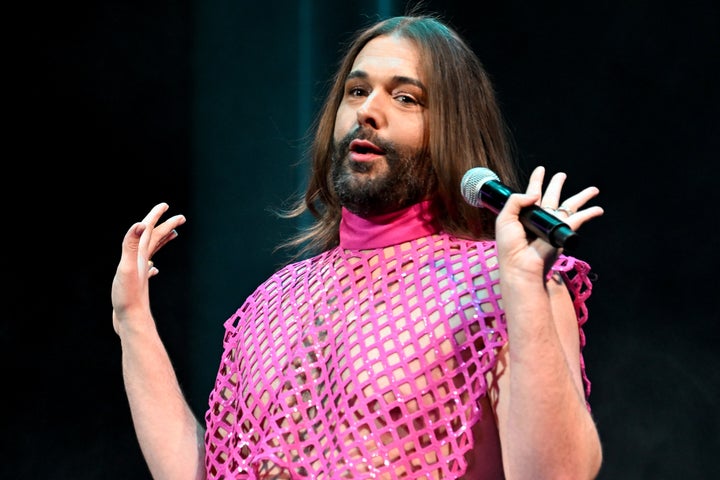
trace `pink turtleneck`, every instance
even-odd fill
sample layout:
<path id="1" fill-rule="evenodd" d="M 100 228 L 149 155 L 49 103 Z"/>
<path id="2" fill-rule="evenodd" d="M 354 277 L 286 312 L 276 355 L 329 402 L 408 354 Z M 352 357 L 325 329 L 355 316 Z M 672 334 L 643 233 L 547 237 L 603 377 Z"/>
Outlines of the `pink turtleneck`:
<path id="1" fill-rule="evenodd" d="M 381 248 L 433 234 L 439 232 L 439 227 L 431 216 L 430 201 L 423 201 L 408 207 L 391 213 L 365 218 L 358 216 L 343 207 L 339 233 L 340 237 L 340 247 L 351 250 Z"/>

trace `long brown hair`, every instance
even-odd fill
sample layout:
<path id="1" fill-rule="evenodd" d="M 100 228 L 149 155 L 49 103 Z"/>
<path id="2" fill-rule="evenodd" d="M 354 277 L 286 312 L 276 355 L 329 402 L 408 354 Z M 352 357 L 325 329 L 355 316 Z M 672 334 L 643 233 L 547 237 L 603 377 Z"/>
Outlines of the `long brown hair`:
<path id="1" fill-rule="evenodd" d="M 280 216 L 294 219 L 309 210 L 315 222 L 280 247 L 299 247 L 298 257 L 338 246 L 341 205 L 331 186 L 329 178 L 336 113 L 344 94 L 344 84 L 356 57 L 367 43 L 378 36 L 395 35 L 412 40 L 419 50 L 427 91 L 428 130 L 426 134 L 426 148 L 437 179 L 432 204 L 437 221 L 444 231 L 461 237 L 479 239 L 493 237 L 495 215 L 483 209 L 471 206 L 461 197 L 460 184 L 462 177 L 470 168 L 481 166 L 491 169 L 509 186 L 516 187 L 517 179 L 509 134 L 499 109 L 492 84 L 481 62 L 465 41 L 450 27 L 433 15 L 413 14 L 383 20 L 356 34 L 334 77 L 332 86 L 315 124 L 315 135 L 310 151 L 312 169 L 305 195 L 292 208 Z"/>

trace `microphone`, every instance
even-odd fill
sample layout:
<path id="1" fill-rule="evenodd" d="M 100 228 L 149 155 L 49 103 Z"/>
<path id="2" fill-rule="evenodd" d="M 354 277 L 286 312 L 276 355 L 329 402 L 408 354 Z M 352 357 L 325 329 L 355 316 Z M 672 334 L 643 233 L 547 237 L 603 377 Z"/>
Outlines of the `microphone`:
<path id="1" fill-rule="evenodd" d="M 490 169 L 482 167 L 475 167 L 467 171 L 461 180 L 461 193 L 468 204 L 477 207 L 485 207 L 497 215 L 513 192 L 510 188 L 499 181 L 499 177 Z M 563 221 L 537 205 L 521 208 L 519 218 L 524 228 L 557 248 L 563 248 L 571 250 L 577 247 L 580 237 Z"/>

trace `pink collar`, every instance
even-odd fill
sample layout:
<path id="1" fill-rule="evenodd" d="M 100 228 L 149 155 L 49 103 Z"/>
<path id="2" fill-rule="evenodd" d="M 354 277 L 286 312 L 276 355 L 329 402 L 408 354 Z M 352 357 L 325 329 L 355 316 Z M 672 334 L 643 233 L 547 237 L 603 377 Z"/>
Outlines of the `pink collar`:
<path id="1" fill-rule="evenodd" d="M 424 201 L 401 210 L 378 216 L 363 218 L 352 213 L 343 207 L 339 231 L 340 239 L 340 247 L 347 249 L 356 250 L 386 247 L 392 245 L 415 239 L 438 232 L 439 228 L 432 217 L 430 209 L 430 201 Z"/>

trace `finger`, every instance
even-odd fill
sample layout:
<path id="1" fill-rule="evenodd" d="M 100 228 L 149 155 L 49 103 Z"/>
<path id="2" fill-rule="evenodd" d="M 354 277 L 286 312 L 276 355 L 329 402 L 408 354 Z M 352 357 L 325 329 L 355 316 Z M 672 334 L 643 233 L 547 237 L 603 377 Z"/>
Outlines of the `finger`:
<path id="1" fill-rule="evenodd" d="M 548 184 L 542 197 L 541 204 L 544 209 L 555 209 L 558 207 L 563 186 L 567 176 L 564 172 L 558 172 L 552 176 Z"/>
<path id="2" fill-rule="evenodd" d="M 178 234 L 176 228 L 185 223 L 186 219 L 183 215 L 177 215 L 172 217 L 156 227 L 153 232 L 152 239 L 150 245 L 150 257 L 158 251 L 166 244 L 173 239 L 177 238 Z"/>
<path id="3" fill-rule="evenodd" d="M 508 198 L 503 208 L 499 214 L 497 219 L 504 218 L 510 218 L 514 220 L 517 220 L 522 209 L 536 204 L 539 197 L 535 194 L 527 193 L 524 194 L 520 193 L 513 193 Z"/>
<path id="4" fill-rule="evenodd" d="M 564 222 L 568 224 L 573 230 L 577 230 L 585 223 L 592 219 L 604 215 L 604 210 L 599 206 L 592 206 L 588 208 L 583 209 L 564 219 Z"/>
<path id="5" fill-rule="evenodd" d="M 134 230 L 134 233 L 137 238 L 131 240 L 128 244 L 129 250 L 123 250 L 128 255 L 135 254 L 135 263 L 138 273 L 147 272 L 147 262 L 150 258 L 151 244 L 154 228 L 157 222 L 169 206 L 165 202 L 157 204 L 153 207 Z"/>
<path id="6" fill-rule="evenodd" d="M 170 241 L 178 236 L 177 231 L 173 229 L 168 233 L 160 236 L 153 249 L 153 254 L 162 248 L 166 244 Z"/>
<path id="7" fill-rule="evenodd" d="M 141 236 L 146 229 L 146 225 L 139 222 L 134 224 L 129 228 L 124 237 L 121 248 L 121 257 L 118 266 L 118 270 L 123 269 L 124 270 L 136 264 L 136 260 L 139 242 Z"/>
<path id="8" fill-rule="evenodd" d="M 152 277 L 158 274 L 159 272 L 158 268 L 151 262 L 150 261 L 151 264 L 148 270 L 148 276 L 151 277 Z"/>
<path id="9" fill-rule="evenodd" d="M 530 176 L 526 193 L 534 197 L 540 198 L 542 194 L 542 190 L 544 177 L 545 173 L 545 168 L 541 166 L 537 166 L 533 171 Z"/>
<path id="10" fill-rule="evenodd" d="M 175 215 L 156 227 L 153 233 L 153 239 L 155 244 L 160 246 L 177 237 L 178 234 L 176 228 L 184 224 L 186 220 L 183 215 Z"/>
<path id="11" fill-rule="evenodd" d="M 154 235 L 155 226 L 161 217 L 167 210 L 169 207 L 168 203 L 163 202 L 154 206 L 143 219 L 142 222 L 147 227 L 140 239 L 139 252 L 144 256 L 146 260 L 149 259 L 149 253 L 152 249 L 150 248 L 152 239 Z"/>
<path id="12" fill-rule="evenodd" d="M 550 208 L 553 214 L 559 218 L 567 218 L 577 213 L 587 202 L 598 194 L 600 190 L 595 187 L 587 187 L 587 188 L 563 201 L 559 206 L 554 209 Z"/>
<path id="13" fill-rule="evenodd" d="M 161 202 L 153 207 L 144 218 L 142 221 L 142 223 L 153 226 L 154 227 L 157 222 L 161 217 L 163 213 L 164 213 L 168 210 L 169 206 L 166 202 Z"/>
<path id="14" fill-rule="evenodd" d="M 586 188 L 562 202 L 562 205 L 574 211 L 581 209 L 588 201 L 595 197 L 599 194 L 599 188 L 592 186 Z"/>
<path id="15" fill-rule="evenodd" d="M 571 228 L 576 229 L 591 219 L 598 217 L 604 214 L 604 210 L 599 206 L 584 207 L 587 202 L 599 194 L 599 188 L 592 186 L 586 188 L 562 202 L 556 211 Z"/>
<path id="16" fill-rule="evenodd" d="M 159 224 L 157 223 L 163 214 L 169 209 L 169 205 L 163 202 L 154 207 L 143 220 L 143 223 L 146 223 L 151 231 L 151 234 L 147 240 L 147 253 L 149 258 L 158 250 L 169 241 L 177 237 L 177 233 L 176 228 L 186 222 L 184 215 L 176 215 L 166 220 Z"/>

